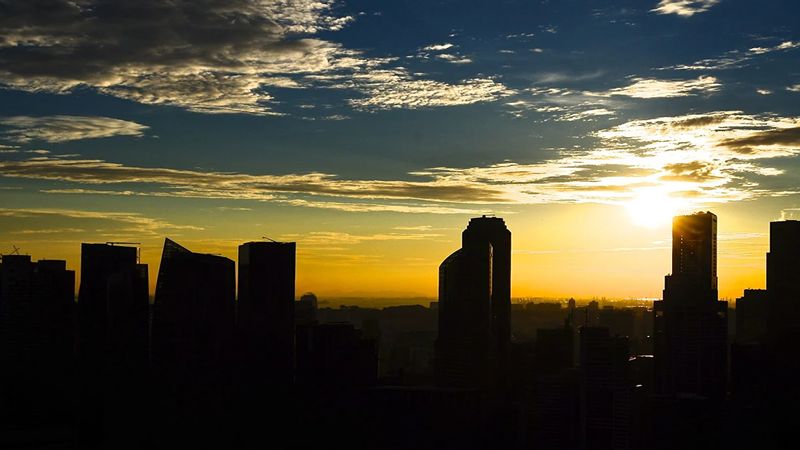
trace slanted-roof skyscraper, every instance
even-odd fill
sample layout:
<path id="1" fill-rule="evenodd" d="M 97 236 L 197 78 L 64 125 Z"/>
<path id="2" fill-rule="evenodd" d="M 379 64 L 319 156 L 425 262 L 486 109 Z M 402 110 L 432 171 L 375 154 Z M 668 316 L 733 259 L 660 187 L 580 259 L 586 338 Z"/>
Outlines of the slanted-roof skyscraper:
<path id="1" fill-rule="evenodd" d="M 209 447 L 229 445 L 230 436 L 225 434 L 223 424 L 230 420 L 226 406 L 232 383 L 232 347 L 235 307 L 235 262 L 227 258 L 215 255 L 195 253 L 166 238 L 159 269 L 154 304 L 152 359 L 155 371 L 155 388 L 161 403 L 154 406 L 157 416 L 153 419 L 155 439 L 166 447 L 200 446 Z"/>
<path id="2" fill-rule="evenodd" d="M 655 318 L 654 354 L 655 358 L 656 384 L 659 393 L 666 395 L 688 395 L 716 399 L 724 397 L 727 387 L 727 302 L 718 302 L 716 269 L 717 255 L 717 217 L 711 212 L 701 212 L 690 215 L 676 216 L 673 220 L 672 264 L 673 274 L 665 276 L 665 287 L 662 301 L 655 302 L 654 308 Z"/>
<path id="3" fill-rule="evenodd" d="M 192 377 L 196 369 L 209 369 L 221 361 L 232 336 L 234 322 L 235 264 L 230 259 L 215 255 L 194 253 L 169 239 L 165 240 L 155 293 L 155 311 L 153 323 L 153 359 L 156 365 L 177 372 L 172 375 Z"/>

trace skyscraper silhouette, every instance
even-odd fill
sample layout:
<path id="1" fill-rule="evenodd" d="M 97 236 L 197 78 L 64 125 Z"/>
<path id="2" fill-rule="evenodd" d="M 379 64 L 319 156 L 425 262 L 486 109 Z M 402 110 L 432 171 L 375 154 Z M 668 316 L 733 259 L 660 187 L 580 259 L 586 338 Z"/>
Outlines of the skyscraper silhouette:
<path id="1" fill-rule="evenodd" d="M 496 374 L 501 385 L 505 385 L 508 377 L 509 351 L 511 335 L 511 234 L 502 218 L 483 216 L 479 218 L 472 218 L 462 234 L 462 246 L 490 243 L 492 248 L 492 272 L 491 325 L 495 348 L 493 350 L 496 360 Z"/>
<path id="2" fill-rule="evenodd" d="M 156 365 L 180 372 L 201 368 L 209 369 L 221 360 L 232 335 L 234 316 L 234 295 L 235 291 L 234 262 L 230 259 L 215 255 L 194 253 L 166 238 L 159 270 L 155 295 L 155 311 L 153 325 L 153 358 Z M 173 375 L 196 376 L 187 372 Z"/>
<path id="3" fill-rule="evenodd" d="M 273 383 L 288 384 L 292 382 L 294 362 L 294 341 L 295 265 L 296 244 L 292 242 L 249 242 L 239 246 L 239 265 L 238 324 L 243 333 L 244 345 L 248 350 L 247 362 L 245 370 L 258 372 L 263 383 L 268 379 Z"/>
<path id="4" fill-rule="evenodd" d="M 43 447 L 66 448 L 72 440 L 72 423 L 74 400 L 72 393 L 74 380 L 73 376 L 72 353 L 73 348 L 74 272 L 66 269 L 66 261 L 42 260 L 33 263 L 28 255 L 3 255 L 0 264 L 0 369 L 0 448 Z"/>
<path id="5" fill-rule="evenodd" d="M 148 362 L 148 310 L 149 304 L 147 266 L 138 264 L 136 247 L 107 244 L 85 244 L 81 245 L 81 281 L 78 300 L 78 342 L 79 384 L 80 388 L 78 442 L 83 448 L 94 448 L 109 445 L 120 448 L 126 445 L 136 445 L 128 438 L 132 435 L 130 419 L 142 420 L 138 413 L 143 404 L 136 406 L 130 402 L 141 402 Z"/>
<path id="6" fill-rule="evenodd" d="M 619 336 L 610 336 L 608 327 L 587 327 L 580 328 L 580 383 L 581 387 L 580 402 L 581 449 L 630 449 L 631 417 L 631 399 L 630 380 L 628 370 L 628 338 Z"/>
<path id="7" fill-rule="evenodd" d="M 495 355 L 495 344 L 493 335 L 492 306 L 493 249 L 489 242 L 469 239 L 465 241 L 462 247 L 444 260 L 439 269 L 439 331 L 435 351 L 436 384 L 440 386 L 466 388 L 486 388 L 491 386 L 494 381 Z"/>
<path id="8" fill-rule="evenodd" d="M 159 417 L 151 422 L 157 427 L 155 441 L 163 448 L 186 445 L 199 445 L 216 446 L 225 443 L 226 424 L 230 416 L 231 346 L 234 325 L 235 261 L 220 256 L 194 253 L 166 238 L 161 260 L 155 294 L 152 357 L 160 403 L 156 406 Z"/>
<path id="9" fill-rule="evenodd" d="M 137 251 L 136 247 L 104 244 L 91 244 L 83 243 L 81 247 L 81 275 L 78 301 L 79 323 L 79 348 L 82 358 L 89 358 L 93 361 L 103 361 L 110 330 L 108 321 L 109 310 L 116 311 L 121 307 L 115 303 L 118 299 L 114 294 L 122 294 L 127 297 L 128 292 L 119 292 L 123 278 L 136 278 L 140 272 L 137 268 Z M 141 325 L 146 327 L 146 319 L 148 298 L 146 289 L 143 298 L 138 298 L 139 308 L 143 305 L 144 318 Z M 125 301 L 129 299 L 119 299 Z"/>
<path id="10" fill-rule="evenodd" d="M 800 273 L 800 221 L 796 220 L 770 222 L 770 248 L 767 254 L 767 297 L 768 301 L 767 316 L 767 327 L 772 341 L 784 340 L 800 335 L 800 283 L 797 278 Z"/>
<path id="11" fill-rule="evenodd" d="M 716 269 L 717 257 L 717 217 L 711 212 L 700 212 L 692 215 L 676 216 L 673 220 L 672 265 L 673 273 L 665 277 L 665 287 L 662 301 L 655 302 L 654 309 L 655 318 L 654 353 L 657 391 L 665 395 L 691 395 L 704 398 L 717 399 L 724 397 L 727 387 L 727 302 L 718 302 Z"/>

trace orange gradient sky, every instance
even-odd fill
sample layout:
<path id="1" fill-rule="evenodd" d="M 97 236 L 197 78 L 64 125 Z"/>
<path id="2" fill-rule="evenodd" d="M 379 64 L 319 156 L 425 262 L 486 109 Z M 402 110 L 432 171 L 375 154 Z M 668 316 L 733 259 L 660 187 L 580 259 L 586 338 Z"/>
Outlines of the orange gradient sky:
<path id="1" fill-rule="evenodd" d="M 53 15 L 31 8 L 9 9 L 0 41 L 0 254 L 17 247 L 34 258 L 61 258 L 78 271 L 80 242 L 138 241 L 153 285 L 165 236 L 192 250 L 235 257 L 239 243 L 265 238 L 297 242 L 297 289 L 328 297 L 436 297 L 438 264 L 456 248 L 469 218 L 491 213 L 504 218 L 513 234 L 513 297 L 658 298 L 670 266 L 670 217 L 707 209 L 719 216 L 719 293 L 722 298 L 740 297 L 744 288 L 764 288 L 769 221 L 793 217 L 800 207 L 800 36 L 797 1 L 759 2 L 660 0 L 569 2 L 471 2 L 310 0 L 217 2 L 221 7 L 198 8 L 190 1 L 119 2 L 116 8 L 94 8 L 95 1 L 54 0 Z"/>

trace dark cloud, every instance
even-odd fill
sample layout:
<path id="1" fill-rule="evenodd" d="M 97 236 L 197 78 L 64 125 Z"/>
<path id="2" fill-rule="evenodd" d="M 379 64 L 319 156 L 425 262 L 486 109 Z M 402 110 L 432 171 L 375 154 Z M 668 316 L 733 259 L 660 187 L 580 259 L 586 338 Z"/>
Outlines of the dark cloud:
<path id="1" fill-rule="evenodd" d="M 163 168 L 153 168 L 129 166 L 98 160 L 72 160 L 43 157 L 19 161 L 0 161 L 0 175 L 10 177 L 51 180 L 90 184 L 119 184 L 128 183 L 151 184 L 157 189 L 166 189 L 170 196 L 267 200 L 275 199 L 275 194 L 303 194 L 365 199 L 396 199 L 475 203 L 494 203 L 507 201 L 501 190 L 477 183 L 451 183 L 435 181 L 369 180 L 342 180 L 333 175 L 320 173 L 277 175 L 255 175 L 238 173 L 204 172 Z"/>
<path id="2" fill-rule="evenodd" d="M 663 168 L 667 173 L 659 178 L 666 181 L 685 181 L 701 183 L 708 181 L 712 179 L 719 178 L 714 172 L 715 168 L 713 164 L 701 161 L 690 161 L 692 162 L 666 164 Z"/>
<path id="3" fill-rule="evenodd" d="M 694 128 L 707 127 L 707 126 L 719 124 L 726 120 L 727 115 L 715 114 L 717 115 L 699 116 L 693 117 L 686 119 L 678 120 L 671 122 L 671 126 L 675 128 Z"/>
<path id="4" fill-rule="evenodd" d="M 775 146 L 792 147 L 796 147 L 800 149 L 800 127 L 794 127 L 790 128 L 783 128 L 773 129 L 756 133 L 747 137 L 726 139 L 721 142 L 722 145 L 738 153 L 745 154 L 750 154 L 756 152 L 759 147 Z"/>
<path id="5" fill-rule="evenodd" d="M 331 1 L 291 0 L 285 1 L 227 0 L 143 0 L 131 1 L 99 0 L 0 0 L 0 81 L 15 88 L 37 91 L 67 91 L 79 85 L 93 86 L 104 92 L 142 102 L 175 104 L 191 108 L 196 102 L 201 110 L 222 112 L 226 108 L 255 112 L 267 110 L 259 103 L 270 98 L 257 90 L 262 85 L 270 82 L 259 75 L 266 72 L 297 72 L 325 63 L 325 57 L 335 46 L 301 36 L 322 29 L 339 29 L 348 19 L 329 15 Z"/>
<path id="6" fill-rule="evenodd" d="M 269 89 L 323 86 L 357 91 L 365 96 L 350 99 L 350 105 L 367 110 L 445 106 L 491 101 L 512 93 L 505 86 L 486 76 L 465 80 L 455 84 L 424 79 L 401 67 L 387 68 L 396 58 L 365 57 L 361 51 L 346 49 L 336 43 L 314 38 L 313 34 L 323 30 L 339 30 L 354 18 L 334 14 L 334 0 L 34 0 L 28 1 L 0 0 L 0 85 L 32 92 L 68 92 L 80 86 L 89 86 L 103 93 L 147 104 L 172 105 L 203 113 L 278 114 L 270 108 L 274 102 Z"/>

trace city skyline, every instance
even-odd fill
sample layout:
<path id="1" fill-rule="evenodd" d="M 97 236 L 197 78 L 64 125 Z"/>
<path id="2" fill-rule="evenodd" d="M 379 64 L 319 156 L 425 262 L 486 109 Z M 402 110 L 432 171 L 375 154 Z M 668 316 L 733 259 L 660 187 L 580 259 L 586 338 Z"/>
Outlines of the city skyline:
<path id="1" fill-rule="evenodd" d="M 484 2 L 416 1 L 385 5 L 361 0 L 209 0 L 203 9 L 188 1 L 103 2 L 99 0 L 0 2 L 0 254 L 18 247 L 25 253 L 65 260 L 78 271 L 79 242 L 140 242 L 153 293 L 163 237 L 171 237 L 198 251 L 235 259 L 238 244 L 262 238 L 297 242 L 298 289 L 329 297 L 435 297 L 437 281 L 434 267 L 456 246 L 463 219 L 488 214 L 501 215 L 515 232 L 512 297 L 657 298 L 667 263 L 670 217 L 709 209 L 719 216 L 719 298 L 736 298 L 746 288 L 765 288 L 766 275 L 762 256 L 768 249 L 769 221 L 799 217 L 797 155 L 800 150 L 800 74 L 796 69 L 800 33 L 793 18 L 800 14 L 796 1 L 781 0 L 755 5 L 745 0 L 506 1 L 494 6 Z"/>
<path id="2" fill-rule="evenodd" d="M 137 295 L 142 297 L 145 284 L 150 287 L 148 295 L 151 304 L 155 300 L 158 289 L 158 281 L 165 258 L 169 259 L 176 251 L 189 253 L 214 259 L 225 260 L 231 263 L 237 280 L 233 283 L 237 301 L 242 294 L 239 289 L 244 276 L 251 270 L 248 263 L 239 263 L 243 261 L 249 261 L 248 251 L 243 252 L 243 248 L 275 251 L 280 248 L 291 249 L 291 253 L 286 253 L 283 258 L 291 254 L 293 284 L 284 286 L 284 295 L 298 300 L 306 295 L 319 296 L 319 292 L 297 288 L 298 279 L 302 278 L 302 271 L 297 262 L 300 249 L 296 242 L 282 242 L 263 237 L 259 240 L 236 243 L 232 256 L 228 257 L 221 253 L 190 252 L 169 237 L 163 237 L 161 243 L 160 260 L 158 264 L 150 265 L 140 262 L 142 251 L 141 242 L 104 242 L 76 243 L 80 249 L 79 263 L 74 268 L 66 261 L 49 254 L 41 257 L 25 253 L 15 246 L 13 251 L 5 254 L 9 256 L 21 255 L 29 258 L 33 261 L 55 261 L 64 265 L 65 269 L 75 273 L 76 279 L 74 287 L 76 301 L 80 299 L 81 286 L 86 282 L 81 268 L 88 265 L 90 273 L 97 273 L 99 260 L 97 256 L 86 256 L 95 254 L 106 255 L 108 268 L 102 270 L 117 270 L 121 255 L 125 255 L 128 264 L 135 265 L 140 281 L 136 281 L 138 288 Z M 682 242 L 690 235 L 690 240 L 699 238 L 693 235 L 697 230 L 691 231 L 693 226 L 678 225 L 682 220 L 708 216 L 713 217 L 713 237 L 706 240 L 704 245 L 713 245 L 702 258 L 711 258 L 714 273 L 711 277 L 714 288 L 714 296 L 722 300 L 729 301 L 733 308 L 736 304 L 735 299 L 742 296 L 743 292 L 766 289 L 766 282 L 763 286 L 743 288 L 729 297 L 722 296 L 719 292 L 718 266 L 720 259 L 717 254 L 719 247 L 717 227 L 718 217 L 711 211 L 698 211 L 692 214 L 673 216 L 671 228 L 672 232 L 671 237 L 666 242 L 664 269 L 662 273 L 667 274 L 667 279 L 688 269 L 693 264 L 704 265 L 708 262 L 696 262 L 694 258 L 701 258 L 691 252 L 688 256 L 682 254 L 680 249 L 687 245 L 692 246 L 697 244 L 686 244 Z M 500 248 L 500 255 L 514 254 L 514 248 L 510 244 L 510 228 L 503 217 L 483 215 L 469 219 L 470 226 L 462 229 L 460 242 L 491 242 L 487 240 L 508 239 L 499 247 L 490 246 L 490 253 L 494 253 L 497 259 L 496 249 Z M 437 281 L 436 293 L 432 295 L 402 295 L 382 297 L 376 296 L 330 296 L 322 294 L 323 304 L 327 304 L 326 298 L 332 300 L 350 300 L 352 305 L 382 307 L 380 306 L 405 305 L 410 301 L 417 304 L 427 305 L 429 301 L 442 295 L 441 273 L 442 267 L 437 271 L 433 265 L 429 270 Z M 634 300 L 656 302 L 664 299 L 664 277 L 660 276 L 662 291 L 655 297 L 619 297 L 596 295 L 517 296 L 511 293 L 510 298 L 511 303 L 518 304 L 536 300 L 563 302 L 567 300 L 586 302 L 600 300 L 607 302 Z M 768 227 L 773 233 L 767 237 L 768 242 L 767 250 L 771 247 L 768 243 L 775 239 L 775 227 L 788 227 L 787 230 L 793 230 L 800 220 L 788 219 L 768 223 Z M 498 273 L 494 273 L 494 286 L 514 286 L 514 270 L 500 270 L 501 278 L 497 279 Z M 760 257 L 764 275 L 766 276 L 770 251 L 765 251 Z M 444 258 L 445 264 L 460 253 L 458 251 Z M 94 278 L 86 285 L 96 290 Z M 500 238 L 496 233 L 508 233 L 508 237 Z M 499 299 L 506 298 L 508 291 L 504 290 L 506 294 L 500 293 Z M 498 318 L 498 311 L 504 310 L 502 306 L 492 314 Z M 496 305 L 506 303 L 501 300 L 491 302 Z M 496 288 L 492 298 L 496 300 L 498 293 Z M 116 262 L 110 257 L 114 254 L 118 255 Z M 244 272 L 240 270 L 240 264 L 245 264 Z M 510 274 L 506 283 L 502 278 Z M 501 336 L 509 331 L 500 331 Z M 581 280 L 577 279 L 577 284 L 581 285 Z M 514 266 L 513 256 L 510 265 Z M 500 262 L 505 259 L 501 255 Z M 263 271 L 266 266 L 259 268 Z M 651 273 L 647 276 L 656 276 Z M 502 287 L 499 292 L 504 292 Z"/>
<path id="3" fill-rule="evenodd" d="M 379 305 L 383 301 L 391 302 L 393 299 L 403 301 L 413 298 L 427 299 L 436 297 L 438 290 L 438 281 L 433 293 L 421 292 L 401 292 L 381 297 L 380 293 L 376 294 L 360 294 L 357 290 L 355 295 L 348 291 L 337 295 L 337 293 L 331 294 L 323 290 L 316 290 L 311 286 L 302 286 L 299 281 L 303 278 L 302 266 L 300 264 L 301 257 L 297 256 L 298 271 L 297 275 L 298 281 L 298 285 L 296 297 L 299 297 L 301 292 L 313 292 L 324 297 L 335 298 L 350 298 L 357 301 L 361 296 L 369 304 L 368 300 L 375 300 Z M 583 295 L 579 294 L 582 290 L 581 285 L 584 283 L 579 279 L 577 284 L 572 291 L 567 291 L 562 294 L 540 295 L 535 294 L 521 295 L 514 294 L 515 277 L 511 276 L 510 284 L 512 288 L 511 296 L 512 302 L 533 298 L 557 300 L 563 300 L 569 298 L 576 298 L 580 300 L 606 299 L 611 300 L 657 300 L 661 298 L 661 292 L 652 296 L 623 296 L 605 295 L 601 292 L 589 292 Z M 154 249 L 146 248 L 142 243 L 134 242 L 126 242 L 106 241 L 108 242 L 86 243 L 81 244 L 73 243 L 79 249 L 83 246 L 94 246 L 100 248 L 110 245 L 112 248 L 117 247 L 120 251 L 136 249 L 136 259 L 142 261 L 140 265 L 149 273 L 149 277 L 144 277 L 149 279 L 149 295 L 152 300 L 155 296 L 160 263 L 154 263 L 148 264 L 143 262 L 149 260 L 142 256 L 149 253 Z M 766 270 L 766 263 L 765 256 L 768 252 L 769 244 L 769 236 L 763 236 L 766 241 L 765 250 L 760 256 L 754 255 L 753 259 L 760 259 L 761 268 L 755 272 L 755 283 L 747 285 L 737 292 L 735 289 L 730 291 L 728 297 L 719 293 L 720 299 L 733 299 L 741 296 L 742 291 L 748 289 L 761 289 L 765 288 L 765 284 Z M 211 252 L 208 254 L 223 257 L 235 261 L 235 273 L 239 273 L 239 261 L 241 257 L 241 253 L 237 256 L 237 250 L 245 241 L 232 242 L 233 248 L 229 249 L 220 246 L 216 248 L 219 252 Z M 664 267 L 663 273 L 671 273 L 670 269 L 669 254 L 675 251 L 671 244 L 671 239 L 663 241 L 663 248 L 659 248 L 661 254 L 667 255 L 667 260 L 661 262 L 660 266 Z M 302 255 L 302 248 L 295 242 L 286 242 L 276 241 L 266 237 L 262 237 L 261 240 L 251 241 L 250 244 L 254 244 L 260 243 L 265 245 L 271 243 L 287 245 L 297 245 L 298 249 L 298 255 Z M 72 265 L 70 259 L 66 258 L 67 268 L 74 271 L 79 280 L 81 278 L 81 264 Z M 22 249 L 13 246 L 11 251 L 6 254 L 13 254 L 17 253 L 31 256 L 34 260 L 40 258 L 40 255 L 30 255 Z M 170 237 L 163 237 L 158 239 L 160 239 L 158 257 L 163 260 L 162 252 L 165 241 L 169 243 L 173 242 Z M 57 252 L 51 252 L 41 256 L 42 260 L 58 260 L 62 259 Z M 724 237 L 721 245 L 717 242 L 717 247 L 722 247 L 721 253 L 734 253 L 736 248 L 733 245 L 726 249 L 724 245 Z M 512 246 L 511 251 L 512 266 L 516 266 L 516 259 L 518 254 Z M 471 218 L 472 221 L 484 219 L 494 220 L 495 216 L 485 216 Z M 634 248 L 621 248 L 619 253 L 624 254 L 637 249 Z M 555 249 L 551 251 L 543 251 L 542 254 L 550 254 L 554 255 L 561 252 Z M 543 267 L 540 276 L 548 277 L 547 267 Z M 717 258 L 723 268 L 726 262 L 724 258 Z M 75 289 L 76 297 L 80 288 L 80 283 L 76 283 Z M 432 278 L 436 279 L 436 271 L 429 268 L 428 272 L 433 273 Z M 655 273 L 650 273 L 645 276 L 655 277 L 662 281 L 661 277 L 656 277 Z M 748 251 L 756 251 L 761 245 L 748 249 Z M 741 258 L 744 255 L 737 255 L 733 254 L 733 259 Z M 571 249 L 566 249 L 563 253 L 570 253 Z M 502 223 L 505 218 L 496 218 Z M 794 222 L 792 218 L 785 222 Z M 511 274 L 518 274 L 518 269 Z M 640 266 L 638 270 L 645 273 Z M 768 230 L 770 226 L 768 222 L 767 226 Z M 525 279 L 525 273 L 521 276 Z M 458 232 L 455 236 L 459 236 Z M 380 276 L 379 272 L 376 276 Z M 722 279 L 720 283 L 722 286 Z"/>
<path id="4" fill-rule="evenodd" d="M 800 220 L 771 221 L 767 290 L 744 290 L 742 310 L 717 297 L 718 216 L 708 211 L 672 218 L 671 272 L 664 276 L 663 299 L 652 303 L 569 302 L 510 304 L 512 231 L 501 217 L 473 217 L 462 232 L 462 245 L 439 264 L 439 300 L 423 305 L 321 307 L 314 293 L 296 298 L 296 243 L 264 240 L 241 243 L 238 260 L 193 251 L 165 237 L 154 304 L 146 302 L 147 271 L 131 243 L 82 244 L 80 297 L 72 299 L 76 275 L 63 261 L 12 254 L 0 258 L 0 361 L 10 368 L 0 376 L 0 411 L 6 444 L 46 443 L 69 448 L 172 448 L 183 445 L 262 449 L 265 444 L 317 449 L 321 442 L 349 442 L 356 436 L 385 449 L 418 448 L 424 443 L 436 448 L 577 449 L 606 450 L 704 448 L 713 443 L 760 443 L 771 449 L 792 428 L 780 418 L 796 393 L 797 343 L 797 270 L 800 265 Z"/>

